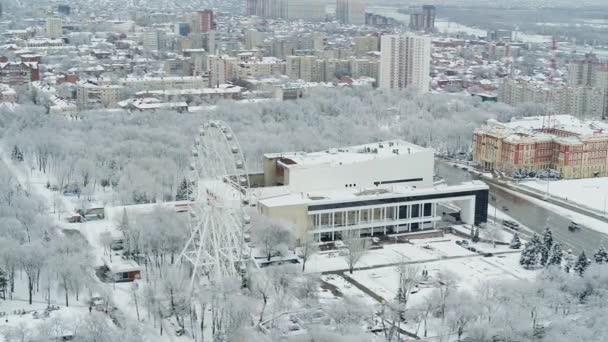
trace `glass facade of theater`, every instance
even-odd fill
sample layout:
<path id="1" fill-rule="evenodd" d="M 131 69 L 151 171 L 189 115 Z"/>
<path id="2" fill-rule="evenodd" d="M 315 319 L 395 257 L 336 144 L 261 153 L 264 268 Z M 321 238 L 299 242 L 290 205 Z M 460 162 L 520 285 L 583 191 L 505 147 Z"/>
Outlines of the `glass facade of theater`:
<path id="1" fill-rule="evenodd" d="M 369 236 L 413 232 L 435 228 L 436 222 L 441 220 L 441 214 L 437 214 L 437 205 L 443 201 L 468 199 L 474 202 L 474 223 L 479 224 L 487 221 L 488 190 L 477 190 L 454 193 L 449 193 L 367 200 L 314 205 L 308 207 L 309 226 L 308 233 L 313 234 L 316 240 L 339 240 L 343 231 L 348 230 L 358 230 L 361 236 Z"/>

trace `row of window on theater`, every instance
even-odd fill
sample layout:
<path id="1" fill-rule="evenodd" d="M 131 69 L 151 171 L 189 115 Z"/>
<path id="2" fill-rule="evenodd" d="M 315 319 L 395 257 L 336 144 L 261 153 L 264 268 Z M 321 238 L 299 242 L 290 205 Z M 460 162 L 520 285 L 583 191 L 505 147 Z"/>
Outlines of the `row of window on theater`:
<path id="1" fill-rule="evenodd" d="M 356 187 L 356 184 L 345 184 L 345 188 L 354 187 Z"/>

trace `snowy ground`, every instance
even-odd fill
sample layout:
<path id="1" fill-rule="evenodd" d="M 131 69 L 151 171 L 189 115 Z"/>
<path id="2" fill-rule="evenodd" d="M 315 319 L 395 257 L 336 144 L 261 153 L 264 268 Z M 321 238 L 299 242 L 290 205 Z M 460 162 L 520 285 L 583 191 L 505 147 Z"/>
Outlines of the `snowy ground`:
<path id="1" fill-rule="evenodd" d="M 601 178 L 593 178 L 551 181 L 535 180 L 523 182 L 519 184 L 545 193 L 547 192 L 552 196 L 594 209 L 605 214 L 608 207 L 608 176 Z"/>
<path id="2" fill-rule="evenodd" d="M 354 286 L 340 275 L 332 274 L 322 275 L 321 280 L 334 286 L 338 289 L 343 296 L 353 297 L 356 298 L 367 305 L 371 307 L 378 304 L 378 302 Z M 325 304 L 328 302 L 327 299 L 334 300 L 338 298 L 332 295 L 324 294 L 321 299 L 321 304 Z"/>
<path id="3" fill-rule="evenodd" d="M 462 289 L 472 290 L 479 284 L 484 281 L 515 279 L 528 279 L 532 278 L 536 275 L 535 271 L 524 270 L 519 264 L 519 253 L 514 253 L 486 258 L 482 257 L 475 257 L 436 261 L 417 265 L 420 270 L 425 269 L 428 271 L 431 278 L 439 272 L 444 270 L 448 270 L 455 273 L 459 280 L 458 287 Z M 394 299 L 397 294 L 397 288 L 399 280 L 399 276 L 395 267 L 391 266 L 361 271 L 355 271 L 351 277 L 388 301 Z M 420 287 L 419 292 L 412 296 L 412 306 L 425 295 L 431 292 L 432 288 Z"/>
<path id="4" fill-rule="evenodd" d="M 446 234 L 442 237 L 426 239 L 415 239 L 410 241 L 410 243 L 385 244 L 382 249 L 369 250 L 356 265 L 357 268 L 378 267 L 404 262 L 419 262 L 439 260 L 452 257 L 473 256 L 478 254 L 457 245 L 455 241 L 462 240 L 462 238 L 450 234 Z M 310 257 L 306 264 L 306 272 L 311 273 L 345 270 L 349 268 L 348 267 L 345 256 L 340 256 L 337 251 L 332 252 L 320 252 Z M 485 252 L 496 252 L 513 251 L 504 246 L 496 246 L 495 249 L 491 243 L 479 243 L 471 245 Z M 510 242 L 510 234 L 505 234 L 504 242 Z"/>
<path id="5" fill-rule="evenodd" d="M 35 193 L 45 199 L 50 210 L 49 215 L 58 227 L 64 230 L 77 230 L 83 235 L 91 246 L 91 252 L 95 257 L 95 265 L 99 265 L 103 252 L 99 239 L 99 234 L 105 231 L 115 232 L 115 225 L 117 217 L 122 213 L 123 207 L 117 207 L 106 209 L 106 219 L 84 223 L 69 223 L 65 220 L 78 208 L 82 208 L 83 203 L 93 207 L 96 203 L 88 202 L 85 197 L 65 196 L 46 188 L 48 177 L 36 170 L 30 169 L 25 164 L 15 164 L 0 145 L 0 157 L 2 161 L 11 172 L 28 191 Z M 25 315 L 13 315 L 14 310 L 39 310 L 47 306 L 41 291 L 37 295 L 36 302 L 31 306 L 26 302 L 27 294 L 19 291 L 27 291 L 27 285 L 19 285 L 13 301 L 0 302 L 0 312 L 6 312 L 8 316 L 2 317 L 0 321 L 5 324 L 14 322 L 27 321 L 28 326 L 38 324 L 31 314 Z M 133 283 L 110 284 L 98 282 L 97 287 L 112 294 L 112 301 L 130 322 L 138 322 L 130 290 Z M 165 323 L 165 333 L 162 337 L 158 335 L 158 330 L 153 322 L 142 316 L 140 323 L 145 341 L 153 342 L 176 341 L 192 341 L 188 336 L 172 336 L 169 322 Z M 88 312 L 88 305 L 82 297 L 78 304 L 73 298 L 71 302 L 75 304 L 69 308 L 63 307 L 62 299 L 51 302 L 62 308 L 51 315 L 70 315 L 81 316 Z M 148 211 L 153 209 L 155 205 L 144 205 L 142 206 L 127 206 L 127 210 L 140 211 Z M 103 193 L 92 195 L 92 200 L 105 198 L 108 194 Z M 49 319 L 40 319 L 41 322 Z"/>

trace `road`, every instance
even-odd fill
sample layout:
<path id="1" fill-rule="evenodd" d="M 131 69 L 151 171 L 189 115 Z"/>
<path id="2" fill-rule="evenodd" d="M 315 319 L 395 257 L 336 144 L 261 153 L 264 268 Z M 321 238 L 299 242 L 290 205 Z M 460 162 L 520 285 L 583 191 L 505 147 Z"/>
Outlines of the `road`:
<path id="1" fill-rule="evenodd" d="M 492 184 L 488 184 L 490 187 L 490 194 L 497 200 L 490 203 L 500 208 L 504 207 L 508 208 L 507 214 L 531 229 L 538 233 L 542 233 L 547 225 L 551 227 L 554 238 L 563 244 L 577 252 L 584 250 L 588 253 L 594 253 L 601 245 L 608 246 L 608 236 L 593 230 L 583 227 L 578 232 L 570 232 L 567 227 L 573 219 L 556 213 L 539 206 L 534 203 L 508 192 Z M 461 182 L 479 179 L 477 176 L 459 168 L 456 168 L 441 160 L 436 160 L 436 174 L 441 177 L 445 178 L 448 184 L 456 184 Z"/>

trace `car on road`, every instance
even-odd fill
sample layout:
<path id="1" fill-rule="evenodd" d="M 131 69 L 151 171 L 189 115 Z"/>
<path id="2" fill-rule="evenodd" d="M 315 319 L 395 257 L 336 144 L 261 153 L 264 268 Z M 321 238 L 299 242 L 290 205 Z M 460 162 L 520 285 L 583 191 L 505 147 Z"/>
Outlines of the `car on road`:
<path id="1" fill-rule="evenodd" d="M 520 227 L 518 223 L 514 221 L 510 220 L 503 220 L 503 226 L 507 228 L 509 228 L 515 230 L 519 230 L 519 226 Z"/>
<path id="2" fill-rule="evenodd" d="M 573 232 L 576 231 L 580 230 L 581 228 L 579 224 L 575 222 L 571 222 L 568 227 L 569 230 Z"/>

